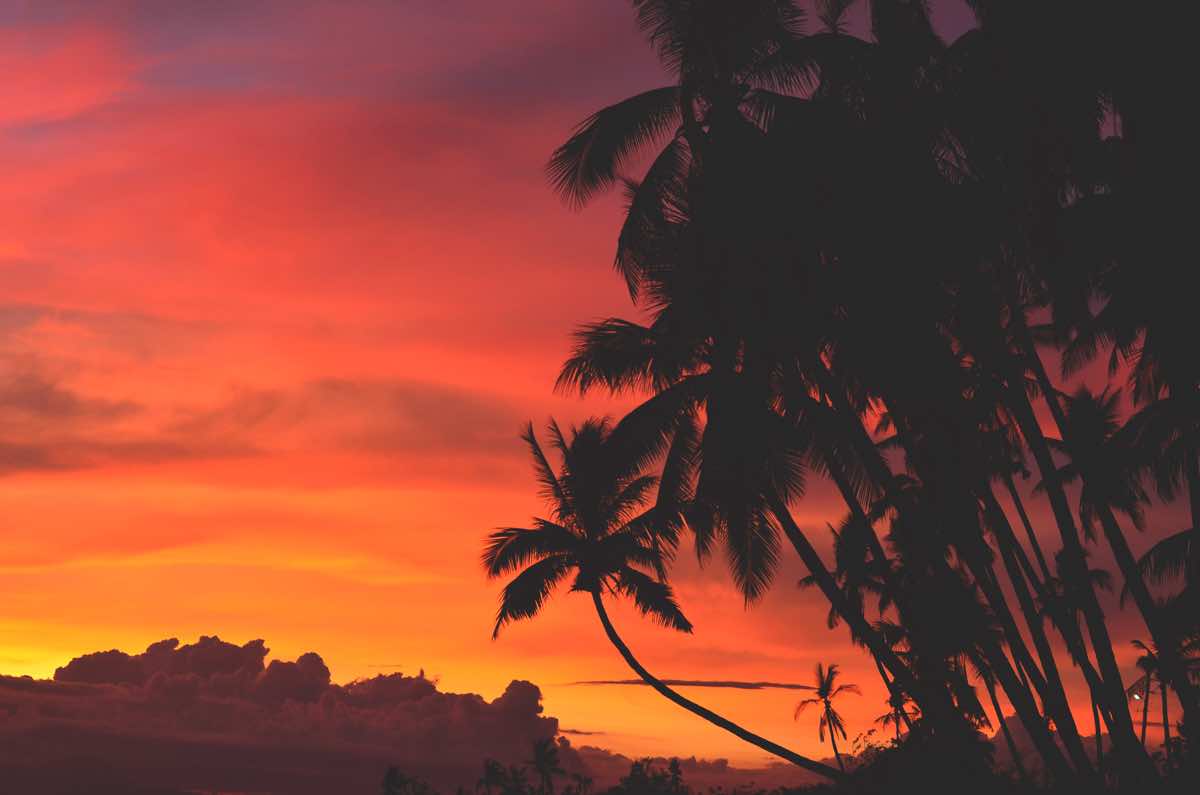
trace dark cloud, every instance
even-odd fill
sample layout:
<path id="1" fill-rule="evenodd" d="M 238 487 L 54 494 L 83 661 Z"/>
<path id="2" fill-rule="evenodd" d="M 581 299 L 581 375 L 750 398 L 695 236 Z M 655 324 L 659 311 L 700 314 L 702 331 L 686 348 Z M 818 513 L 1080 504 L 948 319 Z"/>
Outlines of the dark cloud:
<path id="1" fill-rule="evenodd" d="M 170 420 L 160 421 L 138 402 L 90 396 L 48 375 L 42 365 L 14 359 L 0 362 L 0 416 L 6 435 L 0 442 L 0 474 L 28 471 L 76 470 L 111 465 L 136 465 L 294 453 L 362 453 L 392 462 L 396 478 L 450 470 L 461 478 L 495 476 L 496 470 L 512 460 L 522 414 L 505 399 L 486 393 L 419 381 L 318 379 L 287 389 L 239 389 L 231 398 L 213 407 L 168 409 Z"/>
<path id="2" fill-rule="evenodd" d="M 41 323 L 50 323 L 71 328 L 86 336 L 92 343 L 106 350 L 124 354 L 143 360 L 164 355 L 176 355 L 199 339 L 212 332 L 212 328 L 202 323 L 185 321 L 139 312 L 108 312 L 26 303 L 0 304 L 0 343 L 4 335 L 29 331 Z M 0 275 L 4 275 L 4 263 L 0 261 Z"/>
<path id="3" fill-rule="evenodd" d="M 418 381 L 370 381 L 339 379 L 318 379 L 292 389 L 241 390 L 227 402 L 212 409 L 185 412 L 169 427 L 171 432 L 185 437 L 248 441 L 297 433 L 300 445 L 383 454 L 508 454 L 513 450 L 515 434 L 522 416 L 507 400 L 485 393 Z"/>
<path id="4" fill-rule="evenodd" d="M 65 766 L 101 775 L 103 781 L 134 782 L 168 791 L 198 790 L 309 793 L 373 791 L 387 766 L 393 763 L 447 787 L 473 784 L 484 756 L 517 763 L 527 760 L 533 741 L 558 734 L 557 720 L 542 714 L 540 689 L 528 682 L 514 681 L 492 702 L 477 695 L 444 693 L 426 676 L 385 675 L 341 685 L 330 682 L 330 672 L 319 655 L 310 652 L 293 661 L 266 660 L 269 651 L 260 639 L 239 646 L 214 637 L 201 637 L 197 643 L 182 645 L 175 639 L 162 641 L 135 655 L 113 650 L 80 656 L 57 670 L 53 681 L 0 677 L 0 780 L 19 788 L 24 775 L 44 777 Z M 581 769 L 569 745 L 563 744 L 565 760 Z M 115 784 L 87 791 L 128 791 Z M 52 792 L 39 784 L 19 791 Z"/>
<path id="5" fill-rule="evenodd" d="M 81 421 L 106 422 L 127 417 L 140 411 L 142 406 L 132 401 L 115 401 L 99 398 L 86 397 L 63 386 L 35 368 L 10 370 L 0 368 L 0 418 L 4 418 L 6 426 L 23 422 L 45 422 L 57 425 Z"/>
<path id="6" fill-rule="evenodd" d="M 330 671 L 317 653 L 309 652 L 292 661 L 272 660 L 262 639 L 234 645 L 215 636 L 202 636 L 197 642 L 183 645 L 176 639 L 163 640 L 134 655 L 116 649 L 79 656 L 56 670 L 53 681 L 0 676 L 0 781 L 20 792 L 59 793 L 86 791 L 93 793 L 152 793 L 174 795 L 197 791 L 277 792 L 292 795 L 325 795 L 331 792 L 374 792 L 387 766 L 395 765 L 448 791 L 474 785 L 484 758 L 525 765 L 535 740 L 557 737 L 563 767 L 592 777 L 600 788 L 627 774 L 632 759 L 597 747 L 574 747 L 563 735 L 592 736 L 604 733 L 559 728 L 557 719 L 543 714 L 539 687 L 516 679 L 491 702 L 478 695 L 446 693 L 422 673 L 381 675 L 340 685 L 330 681 Z M 753 770 L 732 768 L 726 760 L 682 759 L 685 777 L 699 789 L 756 784 L 771 787 L 812 783 L 814 778 L 789 764 Z"/>

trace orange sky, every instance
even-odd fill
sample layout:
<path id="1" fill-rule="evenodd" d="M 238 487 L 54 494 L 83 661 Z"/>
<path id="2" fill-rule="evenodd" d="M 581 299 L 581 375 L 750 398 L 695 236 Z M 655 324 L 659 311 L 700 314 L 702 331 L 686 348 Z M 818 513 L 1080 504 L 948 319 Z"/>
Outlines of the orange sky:
<path id="1" fill-rule="evenodd" d="M 546 155 L 589 111 L 663 80 L 623 3 L 541 0 L 519 3 L 270 2 L 130 3 L 0 3 L 0 415 L 0 672 L 43 676 L 81 652 L 116 647 L 135 652 L 161 637 L 215 634 L 238 643 L 261 636 L 281 658 L 319 650 L 340 681 L 394 669 L 440 675 L 443 689 L 497 695 L 513 677 L 540 684 L 548 711 L 570 729 L 604 733 L 587 741 L 628 753 L 680 753 L 760 762 L 764 757 L 640 689 L 571 687 L 569 681 L 628 676 L 582 597 L 563 595 L 537 620 L 489 640 L 497 586 L 484 580 L 477 561 L 483 535 L 496 525 L 520 523 L 540 508 L 517 432 L 524 419 L 572 419 L 621 406 L 554 396 L 551 386 L 576 322 L 633 311 L 610 265 L 618 208 L 611 199 L 579 215 L 561 207 L 543 182 Z M 825 606 L 792 586 L 803 571 L 790 557 L 766 602 L 746 611 L 719 566 L 701 573 L 685 555 L 675 578 L 696 635 L 674 636 L 618 609 L 619 626 L 650 669 L 669 677 L 807 681 L 815 661 L 840 662 L 865 695 L 844 705 L 852 737 L 885 710 L 883 689 L 866 657 L 824 626 Z M 791 723 L 792 693 L 710 691 L 692 695 L 807 754 L 821 755 L 814 725 Z M 816 483 L 796 517 L 822 541 L 839 508 L 828 489 Z"/>

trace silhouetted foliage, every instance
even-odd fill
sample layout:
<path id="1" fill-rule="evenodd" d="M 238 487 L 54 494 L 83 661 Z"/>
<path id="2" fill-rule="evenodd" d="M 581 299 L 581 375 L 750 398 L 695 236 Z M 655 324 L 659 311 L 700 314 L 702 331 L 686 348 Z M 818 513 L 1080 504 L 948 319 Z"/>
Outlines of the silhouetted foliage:
<path id="1" fill-rule="evenodd" d="M 1192 663 L 1200 622 L 1200 363 L 1195 351 L 1195 295 L 1180 283 L 1174 263 L 1189 246 L 1174 198 L 1180 182 L 1167 105 L 1148 95 L 1157 75 L 1138 54 L 1151 40 L 1150 17 L 1114 0 L 969 0 L 978 24 L 952 42 L 941 39 L 922 0 L 864 0 L 870 31 L 852 31 L 851 0 L 818 1 L 813 29 L 790 0 L 687 2 L 633 0 L 636 19 L 675 82 L 600 110 L 551 156 L 553 187 L 575 205 L 622 184 L 628 201 L 614 260 L 643 320 L 608 319 L 583 326 L 558 381 L 561 390 L 637 394 L 642 402 L 618 423 L 584 426 L 636 462 L 639 478 L 656 469 L 659 507 L 637 519 L 637 538 L 661 592 L 681 533 L 690 533 L 702 563 L 721 549 L 737 588 L 752 602 L 768 589 L 786 547 L 796 552 L 839 625 L 872 656 L 895 704 L 893 720 L 912 725 L 906 741 L 854 767 L 854 777 L 929 776 L 937 788 L 994 779 L 978 729 L 998 723 L 1021 779 L 1077 790 L 1191 781 L 1197 763 L 1189 752 L 1200 729 L 1200 685 Z M 1126 693 L 1132 672 L 1119 663 L 1101 595 L 1119 585 L 1149 632 L 1156 683 L 1180 702 L 1180 738 L 1156 761 L 1137 735 Z M 791 513 L 811 477 L 828 478 L 846 505 L 836 524 L 832 566 Z M 1063 682 L 1066 662 L 1083 676 L 1096 726 L 1112 743 L 1101 767 L 1085 745 Z M 506 595 L 499 622 L 532 615 L 555 583 L 535 572 Z M 584 474 L 561 490 L 541 456 L 538 477 L 556 505 L 586 481 L 591 493 L 617 495 L 611 471 Z M 1190 528 L 1156 526 L 1152 498 L 1185 502 Z M 509 556 L 560 574 L 542 534 Z M 1090 391 L 1077 374 L 1101 358 L 1107 363 L 1108 386 Z M 1153 544 L 1139 560 L 1126 538 L 1130 527 L 1155 534 Z M 1032 750 L 1019 751 L 1000 710 L 1006 701 Z M 611 556 L 602 570 L 620 594 L 623 557 Z M 600 616 L 612 640 L 647 683 L 652 681 Z M 1115 573 L 1090 564 L 1099 548 L 1112 555 Z M 649 163 L 640 178 L 626 173 L 639 154 Z M 509 541 L 494 534 L 489 555 L 499 555 Z M 575 584 L 601 602 L 593 578 Z M 827 708 L 823 725 L 846 738 Z"/>

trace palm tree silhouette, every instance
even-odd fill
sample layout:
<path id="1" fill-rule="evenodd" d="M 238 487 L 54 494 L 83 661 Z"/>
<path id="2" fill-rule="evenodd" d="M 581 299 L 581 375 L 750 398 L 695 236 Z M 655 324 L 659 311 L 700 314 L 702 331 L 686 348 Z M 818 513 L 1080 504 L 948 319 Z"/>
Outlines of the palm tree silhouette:
<path id="1" fill-rule="evenodd" d="M 1152 597 L 1115 514 L 1119 509 L 1140 530 L 1144 525 L 1143 506 L 1150 500 L 1142 488 L 1136 467 L 1133 433 L 1123 431 L 1119 418 L 1120 390 L 1106 390 L 1097 395 L 1082 386 L 1065 404 L 1064 432 L 1072 441 L 1069 446 L 1059 440 L 1051 440 L 1052 446 L 1071 460 L 1059 471 L 1065 483 L 1083 479 L 1079 500 L 1079 515 L 1085 529 L 1100 525 L 1124 577 L 1123 594 L 1131 594 L 1151 633 L 1155 647 L 1164 651 L 1156 659 L 1163 676 L 1169 680 L 1185 705 L 1196 704 L 1197 692 L 1176 652 L 1175 626 Z"/>
<path id="2" fill-rule="evenodd" d="M 875 719 L 875 723 L 885 729 L 890 725 L 894 727 L 896 741 L 900 740 L 902 726 L 910 726 L 915 716 L 909 714 L 907 708 L 907 699 L 901 692 L 890 696 L 887 702 L 890 710 Z"/>
<path id="3" fill-rule="evenodd" d="M 550 465 L 530 424 L 523 434 L 553 519 L 534 518 L 532 528 L 503 528 L 489 535 L 482 559 L 489 578 L 519 572 L 503 589 L 493 637 L 510 621 L 535 617 L 556 586 L 573 576 L 571 591 L 587 593 L 608 638 L 634 672 L 653 689 L 681 707 L 769 753 L 825 776 L 837 777 L 839 772 L 753 733 L 677 693 L 645 669 L 618 634 L 604 606 L 604 594 L 629 597 L 640 612 L 667 627 L 686 633 L 692 630 L 665 579 L 665 565 L 676 541 L 676 521 L 671 515 L 680 509 L 672 494 L 679 485 L 642 472 L 644 452 L 629 447 L 623 434 L 605 419 L 590 419 L 565 435 L 554 421 L 548 426 L 552 443 L 561 460 L 558 472 Z M 657 503 L 646 508 L 650 493 L 658 488 Z"/>
<path id="4" fill-rule="evenodd" d="M 1105 42 L 1121 40 L 1121 15 L 1105 4 L 971 2 L 980 26 L 951 44 L 938 39 L 925 3 L 871 2 L 869 40 L 850 35 L 844 0 L 817 3 L 823 32 L 801 37 L 787 3 L 701 4 L 638 1 L 638 19 L 676 79 L 666 91 L 596 114 L 554 157 L 550 175 L 567 198 L 579 202 L 616 183 L 635 149 L 665 141 L 640 182 L 626 181 L 629 206 L 617 245 L 617 266 L 649 323 L 606 320 L 583 329 L 559 385 L 653 394 L 624 420 L 630 443 L 663 454 L 690 485 L 681 512 L 703 558 L 719 543 L 747 600 L 762 595 L 778 562 L 781 537 L 796 549 L 838 621 L 874 655 L 891 693 L 912 697 L 932 738 L 970 736 L 966 720 L 982 711 L 960 658 L 974 649 L 1028 731 L 1051 776 L 1064 787 L 1097 785 L 1043 623 L 1049 616 L 1086 681 L 1096 713 L 1109 728 L 1114 775 L 1135 780 L 1154 771 L 1129 714 L 1121 671 L 1084 542 L 1099 527 L 1164 656 L 1164 677 L 1178 683 L 1186 725 L 1192 702 L 1167 642 L 1195 621 L 1194 590 L 1186 587 L 1179 608 L 1156 610 L 1136 583 L 1183 560 L 1185 583 L 1193 581 L 1200 543 L 1157 548 L 1139 564 L 1126 554 L 1123 520 L 1138 523 L 1144 495 L 1128 458 L 1155 476 L 1161 497 L 1183 495 L 1200 508 L 1196 391 L 1198 370 L 1180 297 L 1160 319 L 1153 315 L 1169 271 L 1142 278 L 1143 251 L 1163 250 L 1130 210 L 1158 199 L 1131 164 L 1146 156 L 1144 109 L 1133 81 L 1109 64 Z M 1042 358 L 1048 345 L 1063 349 L 1063 376 L 1109 347 L 1132 363 L 1139 420 L 1116 434 L 1105 422 L 1081 424 L 1089 397 L 1073 402 L 1053 381 Z M 847 505 L 830 571 L 790 511 L 812 472 L 831 480 Z M 1061 543 L 1053 572 L 1013 475 L 1025 472 L 1027 454 Z M 1006 489 L 1024 528 L 1031 562 L 992 491 L 994 482 Z M 1058 68 L 1063 41 L 1082 44 L 1069 69 Z M 905 629 L 905 649 L 886 641 L 884 620 Z M 1109 115 L 1120 134 L 1104 139 L 1097 120 Z M 929 621 L 954 603 L 955 622 Z M 878 446 L 880 433 L 892 431 L 886 457 Z M 1067 756 L 1046 728 L 1052 720 Z M 868 429 L 882 415 L 889 427 Z"/>
<path id="5" fill-rule="evenodd" d="M 1158 684 L 1161 706 L 1163 734 L 1163 748 L 1166 765 L 1170 767 L 1171 759 L 1168 685 L 1162 667 L 1162 650 L 1152 643 L 1148 644 L 1136 639 L 1131 644 L 1144 653 L 1137 659 L 1137 666 L 1143 673 L 1142 678 L 1130 685 L 1127 694 L 1136 699 L 1142 700 L 1141 742 L 1145 745 L 1151 687 L 1154 682 Z"/>
<path id="6" fill-rule="evenodd" d="M 559 754 L 557 746 L 552 738 L 543 738 L 536 741 L 533 748 L 533 758 L 528 762 L 539 779 L 539 792 L 543 795 L 554 795 L 554 777 L 565 772 L 559 764 Z"/>
<path id="7" fill-rule="evenodd" d="M 1138 659 L 1138 666 L 1143 672 L 1143 676 L 1129 686 L 1127 693 L 1131 698 L 1142 702 L 1142 713 L 1140 738 L 1144 747 L 1146 743 L 1146 737 L 1151 686 L 1153 677 L 1154 664 L 1147 654 Z"/>
<path id="8" fill-rule="evenodd" d="M 570 789 L 571 795 L 589 795 L 593 782 L 591 778 L 581 773 L 572 773 Z"/>
<path id="9" fill-rule="evenodd" d="M 487 795 L 491 795 L 502 788 L 506 779 L 506 771 L 505 766 L 493 759 L 485 759 L 483 763 L 483 773 L 476 785 L 476 789 L 481 790 Z"/>
<path id="10" fill-rule="evenodd" d="M 861 694 L 856 684 L 837 684 L 839 670 L 837 664 L 830 664 L 827 668 L 821 663 L 817 663 L 814 680 L 816 691 L 814 696 L 800 701 L 795 708 L 794 719 L 798 720 L 801 714 L 810 706 L 819 706 L 821 710 L 818 723 L 818 734 L 820 741 L 824 742 L 827 730 L 834 755 L 840 769 L 845 773 L 845 767 L 838 749 L 836 738 L 839 733 L 846 740 L 847 734 L 841 715 L 833 708 L 833 700 L 843 693 Z"/>

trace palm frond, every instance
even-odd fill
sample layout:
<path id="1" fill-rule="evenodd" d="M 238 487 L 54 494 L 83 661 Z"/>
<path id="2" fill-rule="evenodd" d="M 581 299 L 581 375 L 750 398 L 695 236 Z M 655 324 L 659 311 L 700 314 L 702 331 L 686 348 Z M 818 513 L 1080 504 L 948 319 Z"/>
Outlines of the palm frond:
<path id="1" fill-rule="evenodd" d="M 686 140 L 677 134 L 653 161 L 640 181 L 626 181 L 626 215 L 619 234 L 614 266 L 625 280 L 631 298 L 636 301 L 646 272 L 655 267 L 660 267 L 675 254 L 678 228 L 687 219 L 689 212 L 685 181 L 690 155 Z"/>
<path id="2" fill-rule="evenodd" d="M 673 85 L 644 92 L 602 109 L 580 123 L 571 137 L 554 152 L 547 166 L 547 175 L 555 189 L 567 202 L 580 207 L 598 193 L 612 186 L 628 158 L 644 147 L 655 143 L 679 126 L 679 89 Z"/>
<path id="3" fill-rule="evenodd" d="M 564 364 L 556 383 L 558 391 L 577 391 L 582 395 L 597 387 L 602 387 L 615 394 L 631 391 L 664 390 L 699 364 L 699 349 L 682 343 L 656 325 L 645 326 L 618 318 L 610 318 L 580 327 L 574 334 L 575 341 L 571 355 Z"/>
<path id="4" fill-rule="evenodd" d="M 728 564 L 735 583 L 747 602 L 754 602 L 763 596 L 772 582 L 780 557 L 779 531 L 772 520 L 760 508 L 740 506 L 733 512 L 726 512 L 724 519 L 725 546 Z"/>
<path id="5" fill-rule="evenodd" d="M 551 555 L 569 553 L 578 545 L 579 539 L 566 528 L 542 519 L 535 519 L 533 528 L 500 528 L 488 536 L 482 558 L 488 578 L 494 578 L 522 567 L 531 562 Z"/>
<path id="6" fill-rule="evenodd" d="M 692 625 L 683 614 L 669 585 L 632 568 L 624 567 L 618 574 L 617 589 L 631 597 L 640 612 L 666 627 L 687 633 L 692 632 Z"/>
<path id="7" fill-rule="evenodd" d="M 528 447 L 534 462 L 535 472 L 540 485 L 539 495 L 554 507 L 556 514 L 560 516 L 569 509 L 565 494 L 556 474 L 545 455 L 538 441 L 531 422 L 528 422 L 521 435 Z"/>
<path id="8" fill-rule="evenodd" d="M 497 614 L 493 637 L 498 637 L 501 629 L 510 622 L 535 616 L 553 589 L 567 574 L 570 569 L 570 563 L 565 555 L 552 555 L 532 564 L 504 587 L 501 596 L 501 604 Z"/>

